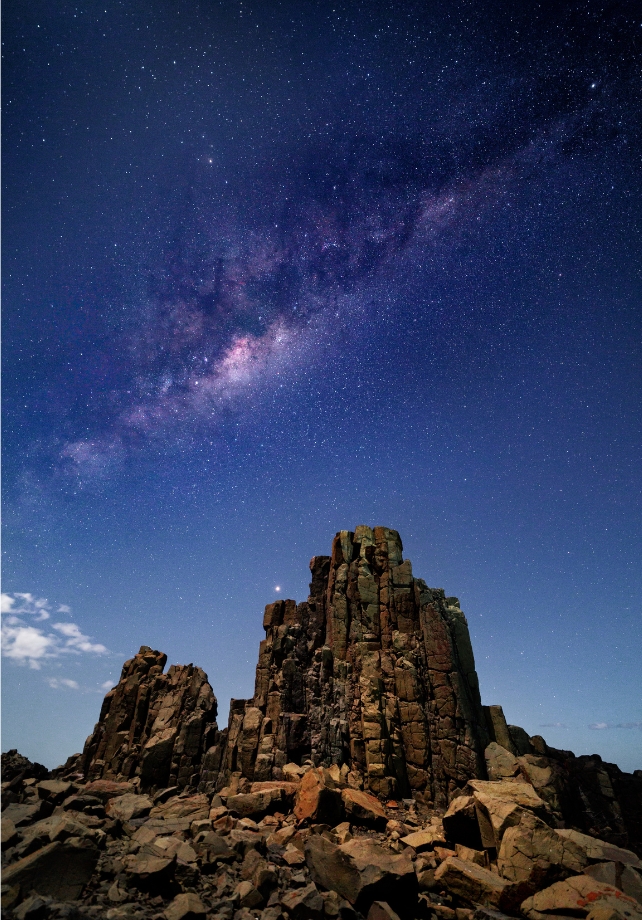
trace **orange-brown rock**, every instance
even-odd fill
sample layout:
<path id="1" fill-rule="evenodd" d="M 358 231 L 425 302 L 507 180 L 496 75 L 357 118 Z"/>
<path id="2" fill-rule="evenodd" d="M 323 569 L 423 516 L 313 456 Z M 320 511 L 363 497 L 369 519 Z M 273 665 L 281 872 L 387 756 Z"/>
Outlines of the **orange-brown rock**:
<path id="1" fill-rule="evenodd" d="M 390 797 L 414 794 L 429 803 L 447 806 L 450 795 L 472 777 L 485 776 L 484 750 L 490 739 L 482 707 L 467 623 L 457 601 L 413 576 L 411 562 L 403 559 L 401 539 L 395 530 L 358 526 L 354 532 L 342 531 L 335 536 L 331 556 L 315 556 L 310 563 L 312 578 L 308 600 L 297 605 L 293 600 L 278 601 L 266 607 L 263 622 L 267 637 L 260 646 L 253 699 L 232 702 L 226 748 L 221 763 L 224 784 L 236 769 L 251 780 L 281 779 L 284 765 L 310 759 L 315 766 L 346 765 L 371 794 Z"/>

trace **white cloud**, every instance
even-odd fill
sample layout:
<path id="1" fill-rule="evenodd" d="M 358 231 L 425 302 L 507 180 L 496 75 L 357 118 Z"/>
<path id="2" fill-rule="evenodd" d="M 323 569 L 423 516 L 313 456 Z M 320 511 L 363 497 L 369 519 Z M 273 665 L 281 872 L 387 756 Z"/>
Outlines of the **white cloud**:
<path id="1" fill-rule="evenodd" d="M 111 690 L 114 686 L 114 682 L 112 680 L 108 680 L 101 684 L 101 689 L 107 691 Z"/>
<path id="2" fill-rule="evenodd" d="M 603 722 L 598 722 L 588 725 L 589 729 L 596 730 L 603 730 L 608 729 L 611 727 L 609 723 Z"/>
<path id="3" fill-rule="evenodd" d="M 47 684 L 54 689 L 59 689 L 62 687 L 78 690 L 80 685 L 75 681 L 70 679 L 64 678 L 47 678 Z"/>
<path id="4" fill-rule="evenodd" d="M 41 667 L 43 660 L 58 657 L 65 654 L 79 654 L 83 653 L 104 654 L 108 651 L 104 645 L 94 642 L 80 630 L 77 624 L 69 622 L 52 623 L 53 632 L 46 632 L 41 628 L 27 624 L 24 618 L 30 616 L 35 618 L 36 622 L 43 622 L 51 618 L 51 606 L 46 598 L 37 598 L 29 592 L 11 594 L 3 593 L 1 598 L 2 620 L 2 655 L 24 665 L 37 670 Z M 57 613 L 71 613 L 70 608 L 66 605 L 58 605 Z M 68 683 L 64 686 L 72 686 Z"/>
<path id="5" fill-rule="evenodd" d="M 4 592 L 1 597 L 1 612 L 16 615 L 34 615 L 38 621 L 48 620 L 51 615 L 48 602 L 46 598 L 35 598 L 30 592 L 24 593 L 17 592 L 12 595 Z"/>
<path id="6" fill-rule="evenodd" d="M 64 648 L 66 650 L 76 650 L 101 654 L 106 653 L 107 649 L 104 645 L 97 643 L 92 643 L 87 636 L 82 633 L 77 625 L 73 623 L 55 623 L 52 627 L 67 638 Z"/>
<path id="7" fill-rule="evenodd" d="M 2 624 L 2 655 L 23 664 L 28 663 L 31 668 L 36 670 L 40 668 L 42 659 L 53 656 L 57 641 L 56 637 L 45 636 L 41 629 L 30 626 Z"/>

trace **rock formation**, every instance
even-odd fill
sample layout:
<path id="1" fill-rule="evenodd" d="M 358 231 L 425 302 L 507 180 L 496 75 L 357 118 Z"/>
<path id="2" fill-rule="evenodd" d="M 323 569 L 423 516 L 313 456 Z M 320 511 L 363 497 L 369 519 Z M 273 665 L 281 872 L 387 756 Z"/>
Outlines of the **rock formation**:
<path id="1" fill-rule="evenodd" d="M 472 777 L 485 774 L 483 754 L 488 739 L 467 623 L 457 600 L 413 577 L 411 562 L 403 559 L 400 536 L 389 528 L 359 526 L 354 532 L 342 531 L 334 538 L 331 557 L 319 556 L 312 558 L 310 596 L 305 603 L 282 600 L 266 606 L 263 624 L 267 635 L 260 647 L 254 698 L 233 702 L 222 768 L 228 775 L 236 771 L 253 780 L 281 779 L 284 764 L 310 759 L 314 765 L 346 764 L 362 777 L 369 791 L 387 797 L 416 795 L 435 805 L 447 804 L 449 795 Z"/>
<path id="2" fill-rule="evenodd" d="M 165 668 L 166 656 L 145 646 L 124 666 L 119 684 L 106 695 L 98 722 L 83 751 L 49 775 L 14 750 L 2 755 L 3 916 L 17 920 L 300 920 L 511 920 L 642 920 L 642 770 L 628 775 L 597 757 L 575 757 L 506 722 L 501 706 L 482 706 L 466 622 L 456 600 L 414 578 L 396 531 L 360 527 L 336 535 L 331 556 L 312 558 L 310 596 L 306 602 L 282 601 L 266 606 L 253 699 L 232 701 L 228 729 L 217 730 L 215 697 L 203 671 L 191 665 Z"/>
<path id="3" fill-rule="evenodd" d="M 167 656 L 144 645 L 135 657 L 125 662 L 118 685 L 106 694 L 93 734 L 88 738 L 76 768 L 89 779 L 127 779 L 138 775 L 142 787 L 184 786 L 198 782 L 203 752 L 217 735 L 217 702 L 205 673 L 199 667 L 173 665 L 163 674 Z"/>

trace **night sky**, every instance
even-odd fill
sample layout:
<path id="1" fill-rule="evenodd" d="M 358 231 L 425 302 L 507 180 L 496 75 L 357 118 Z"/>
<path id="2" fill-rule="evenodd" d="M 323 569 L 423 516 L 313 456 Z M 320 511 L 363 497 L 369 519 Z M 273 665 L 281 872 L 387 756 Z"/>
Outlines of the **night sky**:
<path id="1" fill-rule="evenodd" d="M 4 0 L 4 439 L 3 750 L 13 747 L 51 767 L 80 749 L 125 661 L 144 643 L 206 670 L 219 701 L 219 724 L 227 721 L 229 698 L 252 696 L 263 606 L 280 596 L 306 599 L 310 556 L 329 553 L 334 532 L 364 524 L 397 528 L 417 576 L 459 598 L 470 625 L 484 703 L 502 703 L 508 721 L 578 754 L 596 753 L 628 770 L 642 768 L 642 579 L 641 551 L 642 429 L 642 11 L 636 3 L 366 2 L 180 0 L 68 2 Z"/>

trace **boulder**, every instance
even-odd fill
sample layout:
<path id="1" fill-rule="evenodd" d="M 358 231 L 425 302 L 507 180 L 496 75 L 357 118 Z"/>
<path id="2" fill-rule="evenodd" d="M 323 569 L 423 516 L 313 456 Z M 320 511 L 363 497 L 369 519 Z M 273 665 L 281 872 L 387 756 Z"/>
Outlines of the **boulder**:
<path id="1" fill-rule="evenodd" d="M 188 796 L 176 796 L 161 804 L 154 806 L 150 812 L 150 818 L 160 817 L 165 820 L 180 819 L 188 819 L 190 823 L 194 821 L 208 819 L 210 809 L 209 798 L 205 793 Z"/>
<path id="2" fill-rule="evenodd" d="M 70 782 L 55 780 L 42 780 L 36 787 L 39 798 L 47 801 L 54 805 L 61 804 L 68 795 L 70 795 L 74 788 Z"/>
<path id="3" fill-rule="evenodd" d="M 484 753 L 489 780 L 498 781 L 506 780 L 510 781 L 517 777 L 520 771 L 518 762 L 516 758 L 510 751 L 493 741 L 486 748 Z"/>
<path id="4" fill-rule="evenodd" d="M 228 796 L 226 800 L 227 809 L 232 813 L 244 817 L 254 816 L 258 817 L 279 809 L 284 811 L 287 807 L 285 795 L 281 788 L 272 788 L 265 790 Z"/>
<path id="5" fill-rule="evenodd" d="M 455 854 L 461 859 L 484 867 L 489 869 L 489 861 L 488 852 L 485 850 L 478 850 L 464 846 L 460 844 L 455 844 Z"/>
<path id="6" fill-rule="evenodd" d="M 377 798 L 365 792 L 347 787 L 343 789 L 341 793 L 346 816 L 350 823 L 378 829 L 384 829 L 388 821 L 388 815 Z"/>
<path id="7" fill-rule="evenodd" d="M 571 841 L 583 850 L 589 862 L 597 862 L 612 861 L 631 866 L 642 871 L 642 860 L 630 850 L 615 846 L 607 842 L 577 831 L 573 829 L 557 829 L 556 833 L 565 839 Z"/>
<path id="8" fill-rule="evenodd" d="M 212 871 L 221 863 L 230 863 L 237 859 L 237 854 L 235 850 L 231 848 L 225 838 L 213 831 L 199 834 L 194 844 L 202 870 L 207 872 Z"/>
<path id="9" fill-rule="evenodd" d="M 472 789 L 482 845 L 486 848 L 499 848 L 504 833 L 507 828 L 518 824 L 526 809 L 543 814 L 547 813 L 545 803 L 537 794 L 531 785 L 515 781 L 488 781 L 470 780 L 468 786 Z"/>
<path id="10" fill-rule="evenodd" d="M 337 824 L 343 819 L 344 809 L 341 792 L 327 785 L 323 770 L 319 769 L 311 769 L 304 776 L 297 790 L 294 811 L 295 816 L 299 822 L 306 821 L 313 823 L 324 823 L 332 826 Z"/>
<path id="11" fill-rule="evenodd" d="M 124 861 L 124 868 L 129 886 L 154 895 L 164 894 L 171 890 L 176 868 L 176 856 L 167 857 L 149 855 L 143 851 L 138 854 L 127 856 Z"/>
<path id="12" fill-rule="evenodd" d="M 602 863 L 594 863 L 588 866 L 583 870 L 583 874 L 587 875 L 597 880 L 613 886 L 642 904 L 642 875 L 630 866 L 617 862 L 606 862 Z"/>
<path id="13" fill-rule="evenodd" d="M 52 809 L 50 806 L 48 810 L 42 809 L 45 803 L 39 799 L 32 803 L 10 803 L 4 810 L 2 814 L 2 819 L 11 821 L 16 828 L 19 828 L 30 824 L 42 816 L 43 810 L 45 815 L 51 814 Z"/>
<path id="14" fill-rule="evenodd" d="M 474 904 L 480 903 L 485 904 L 503 911 L 514 907 L 516 900 L 514 886 L 491 871 L 483 867 L 463 860 L 455 856 L 451 856 L 444 860 L 435 872 L 435 881 L 440 883 L 452 893 Z"/>
<path id="15" fill-rule="evenodd" d="M 442 819 L 444 832 L 447 842 L 453 845 L 458 843 L 474 849 L 482 849 L 482 842 L 475 804 L 475 799 L 473 795 L 461 795 L 453 799 Z"/>
<path id="16" fill-rule="evenodd" d="M 399 916 L 390 906 L 387 902 L 381 901 L 375 901 L 371 906 L 367 916 L 367 920 L 400 920 Z"/>
<path id="17" fill-rule="evenodd" d="M 65 842 L 55 841 L 24 857 L 3 870 L 3 884 L 12 887 L 18 885 L 23 895 L 33 889 L 39 894 L 66 901 L 78 899 L 94 870 L 99 857 L 99 849 L 88 841 L 81 841 L 73 838 Z"/>
<path id="18" fill-rule="evenodd" d="M 412 860 L 404 854 L 395 855 L 368 838 L 362 837 L 353 839 L 338 847 L 322 835 L 313 835 L 305 841 L 306 862 L 313 880 L 324 887 L 335 891 L 355 906 L 358 911 L 366 913 L 374 900 L 384 900 L 402 912 L 412 909 L 417 897 L 417 882 Z"/>
<path id="19" fill-rule="evenodd" d="M 101 829 L 90 827 L 65 813 L 58 813 L 24 828 L 22 835 L 23 840 L 38 839 L 44 842 L 64 841 L 71 838 L 82 838 L 91 842 L 100 848 L 104 843 L 106 835 Z"/>
<path id="20" fill-rule="evenodd" d="M 601 910 L 612 910 L 632 920 L 642 920 L 642 905 L 613 886 L 596 880 L 586 874 L 570 877 L 534 894 L 521 904 L 521 912 L 530 920 L 543 920 L 552 914 L 576 917 L 585 917 L 597 908 Z"/>
<path id="21" fill-rule="evenodd" d="M 83 794 L 95 797 L 106 803 L 112 798 L 134 792 L 135 788 L 133 784 L 128 782 L 118 782 L 110 780 L 97 780 L 88 783 L 83 790 Z"/>
<path id="22" fill-rule="evenodd" d="M 18 839 L 15 825 L 11 818 L 6 817 L 3 814 L 1 824 L 1 841 L 2 851 L 13 845 Z"/>
<path id="23" fill-rule="evenodd" d="M 401 838 L 401 842 L 406 846 L 410 847 L 418 853 L 434 848 L 434 846 L 445 846 L 445 836 L 441 828 L 437 826 L 430 826 L 422 830 L 411 833 Z"/>
<path id="24" fill-rule="evenodd" d="M 559 835 L 531 812 L 525 811 L 518 825 L 510 827 L 504 833 L 498 853 L 497 864 L 500 875 L 507 880 L 515 884 L 521 883 L 524 887 L 524 895 L 546 887 L 569 876 L 581 873 L 586 865 L 587 859 L 584 850 L 570 839 Z"/>
<path id="25" fill-rule="evenodd" d="M 110 818 L 119 820 L 127 823 L 133 819 L 148 816 L 153 806 L 152 800 L 147 795 L 137 795 L 132 793 L 128 793 L 123 795 L 114 797 L 109 800 L 106 807 L 106 812 Z"/>
<path id="26" fill-rule="evenodd" d="M 238 899 L 240 906 L 251 909 L 256 908 L 263 903 L 264 899 L 259 890 L 255 887 L 251 881 L 247 880 L 240 882 L 235 889 L 235 894 Z"/>
<path id="27" fill-rule="evenodd" d="M 315 884 L 311 883 L 302 888 L 287 891 L 282 897 L 280 902 L 283 909 L 292 920 L 322 920 L 324 913 L 324 901 Z"/>
<path id="28" fill-rule="evenodd" d="M 204 920 L 207 910 L 205 906 L 197 894 L 190 892 L 178 894 L 165 910 L 163 915 L 166 920 Z"/>

